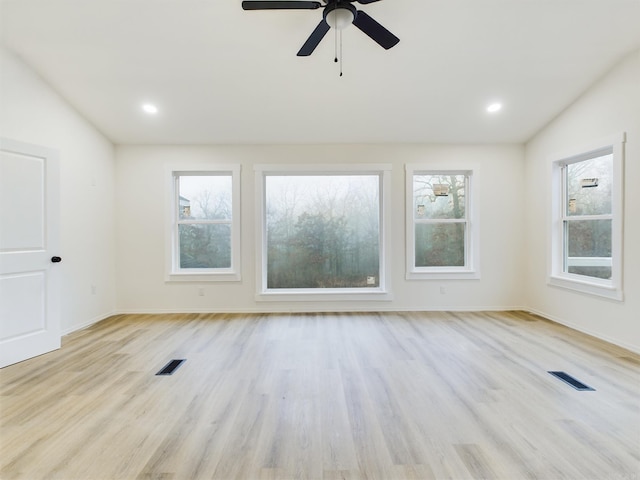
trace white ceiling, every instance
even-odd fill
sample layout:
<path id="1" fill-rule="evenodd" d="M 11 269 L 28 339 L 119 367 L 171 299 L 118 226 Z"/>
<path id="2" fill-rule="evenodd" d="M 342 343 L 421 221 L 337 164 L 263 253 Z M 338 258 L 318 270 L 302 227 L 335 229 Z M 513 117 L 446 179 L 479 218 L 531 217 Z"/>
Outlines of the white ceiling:
<path id="1" fill-rule="evenodd" d="M 526 141 L 627 54 L 640 47 L 640 0 L 385 0 L 367 5 L 355 4 L 400 38 L 398 46 L 386 51 L 353 26 L 343 32 L 343 77 L 334 61 L 334 34 L 331 30 L 310 58 L 295 55 L 321 18 L 321 10 L 242 11 L 241 0 L 1 0 L 2 40 L 114 143 L 191 144 L 232 143 L 337 143 L 423 142 L 486 143 Z M 152 118 L 141 113 L 140 105 L 147 100 L 157 104 L 161 112 Z M 484 107 L 493 100 L 501 100 L 505 106 L 499 114 L 487 115 Z"/>

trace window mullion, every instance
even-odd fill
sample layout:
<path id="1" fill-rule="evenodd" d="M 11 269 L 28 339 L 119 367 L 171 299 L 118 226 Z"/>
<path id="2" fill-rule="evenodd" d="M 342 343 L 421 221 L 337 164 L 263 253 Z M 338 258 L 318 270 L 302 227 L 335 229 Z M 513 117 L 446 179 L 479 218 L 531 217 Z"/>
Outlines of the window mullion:
<path id="1" fill-rule="evenodd" d="M 568 222 L 575 221 L 579 221 L 602 220 L 613 220 L 613 214 L 601 214 L 599 215 L 578 215 L 566 216 L 563 220 Z"/>
<path id="2" fill-rule="evenodd" d="M 183 224 L 192 225 L 203 225 L 228 224 L 232 224 L 232 219 L 215 219 L 207 220 L 185 219 L 179 219 L 177 224 L 185 225 Z"/>
<path id="3" fill-rule="evenodd" d="M 461 218 L 459 219 L 415 219 L 415 223 L 418 224 L 429 224 L 450 223 L 466 223 L 469 221 L 465 218 Z"/>

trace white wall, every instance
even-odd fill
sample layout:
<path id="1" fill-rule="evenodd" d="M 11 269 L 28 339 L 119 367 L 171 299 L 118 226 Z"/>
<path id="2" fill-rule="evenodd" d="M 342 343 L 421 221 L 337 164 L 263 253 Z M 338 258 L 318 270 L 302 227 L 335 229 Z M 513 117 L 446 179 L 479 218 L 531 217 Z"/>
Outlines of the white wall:
<path id="1" fill-rule="evenodd" d="M 62 300 L 62 329 L 66 333 L 117 312 L 214 311 L 503 309 L 525 307 L 557 321 L 640 352 L 640 250 L 634 247 L 640 244 L 640 191 L 634 184 L 640 177 L 640 51 L 623 61 L 524 146 L 351 145 L 309 146 L 122 146 L 116 148 L 54 92 L 39 76 L 12 54 L 0 49 L 0 136 L 59 150 L 61 162 L 61 248 L 63 277 Z M 253 165 L 260 163 L 392 163 L 391 278 L 393 302 L 298 302 L 283 303 L 255 302 L 254 181 Z M 624 252 L 624 302 L 616 302 L 547 286 L 549 216 L 549 163 L 554 152 L 565 151 L 619 131 L 627 132 Z M 239 163 L 242 169 L 242 283 L 205 284 L 205 297 L 197 296 L 198 285 L 164 282 L 165 234 L 165 166 L 192 162 Z M 405 163 L 480 169 L 481 279 L 461 281 L 405 281 L 404 276 L 404 167 Z M 440 294 L 440 285 L 446 286 L 446 294 Z"/>
<path id="2" fill-rule="evenodd" d="M 6 138 L 47 147 L 58 151 L 60 158 L 61 225 L 60 254 L 64 261 L 59 265 L 61 272 L 61 329 L 64 334 L 101 319 L 115 312 L 114 162 L 114 146 L 73 109 L 23 62 L 11 53 L 0 47 L 0 135 Z M 96 286 L 96 295 L 92 294 L 91 285 Z"/>
<path id="3" fill-rule="evenodd" d="M 342 145 L 320 146 L 119 146 L 116 150 L 117 217 L 118 307 L 122 312 L 201 311 L 268 311 L 311 310 L 322 311 L 369 310 L 502 309 L 523 307 L 523 276 L 522 245 L 523 219 L 521 193 L 523 186 L 523 146 Z M 296 302 L 280 303 L 255 301 L 255 266 L 254 164 L 298 163 L 392 163 L 392 216 L 389 230 L 392 256 L 390 277 L 394 300 L 386 302 Z M 164 279 L 165 227 L 167 216 L 165 209 L 166 165 L 185 165 L 190 163 L 241 164 L 242 171 L 242 282 L 205 284 L 205 297 L 198 296 L 198 284 L 166 283 Z M 404 200 L 404 167 L 406 163 L 465 168 L 478 168 L 479 210 L 481 229 L 481 279 L 458 281 L 405 281 Z M 446 294 L 440 294 L 440 285 L 446 286 Z"/>
<path id="4" fill-rule="evenodd" d="M 526 144 L 526 238 L 527 266 L 526 301 L 532 310 L 557 321 L 636 351 L 640 351 L 640 247 L 640 164 L 640 50 L 625 59 L 531 140 Z M 623 131 L 627 134 L 625 165 L 624 268 L 623 286 L 626 299 L 622 302 L 613 301 L 547 286 L 548 248 L 550 213 L 549 165 L 555 153 L 576 149 L 593 141 Z"/>

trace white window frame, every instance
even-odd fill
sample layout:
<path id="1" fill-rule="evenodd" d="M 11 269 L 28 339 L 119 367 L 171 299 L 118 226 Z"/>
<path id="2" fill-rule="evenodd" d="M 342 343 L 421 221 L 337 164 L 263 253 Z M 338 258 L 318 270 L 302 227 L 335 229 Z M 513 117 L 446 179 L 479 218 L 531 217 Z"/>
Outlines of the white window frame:
<path id="1" fill-rule="evenodd" d="M 405 168 L 406 218 L 406 280 L 425 280 L 434 279 L 447 280 L 480 279 L 479 258 L 479 224 L 477 212 L 477 195 L 478 169 L 439 169 L 426 165 L 407 164 Z M 465 192 L 465 266 L 416 267 L 415 262 L 415 238 L 416 222 L 414 214 L 414 175 L 465 175 L 466 179 Z M 430 223 L 441 223 L 446 221 L 440 220 L 426 221 Z M 461 220 L 451 220 L 457 222 Z"/>
<path id="2" fill-rule="evenodd" d="M 241 277 L 240 200 L 240 165 L 206 165 L 175 166 L 167 168 L 166 206 L 167 210 L 165 280 L 169 282 L 224 282 L 241 281 Z M 227 268 L 193 269 L 179 267 L 179 241 L 178 226 L 181 222 L 179 218 L 179 198 L 178 177 L 188 175 L 200 175 L 204 176 L 231 175 L 232 184 L 231 252 L 231 266 Z M 199 223 L 220 223 L 218 222 L 200 221 Z"/>
<path id="3" fill-rule="evenodd" d="M 552 187 L 551 209 L 550 260 L 548 276 L 548 284 L 554 286 L 620 301 L 624 299 L 622 282 L 623 252 L 623 209 L 624 187 L 624 144 L 626 140 L 626 134 L 622 132 L 573 150 L 553 155 L 550 162 Z M 612 279 L 602 279 L 565 272 L 564 254 L 566 241 L 564 223 L 566 212 L 566 184 L 563 173 L 567 165 L 597 157 L 612 153 L 613 163 L 612 196 L 612 208 L 611 215 L 605 215 L 612 220 Z"/>
<path id="4" fill-rule="evenodd" d="M 388 281 L 389 275 L 387 229 L 389 216 L 390 174 L 393 167 L 389 164 L 317 165 L 303 165 L 275 164 L 273 165 L 258 165 L 254 166 L 256 199 L 255 209 L 256 213 L 256 301 L 355 301 L 359 300 L 376 301 L 389 301 L 393 299 Z M 269 174 L 286 175 L 362 175 L 369 174 L 379 176 L 380 212 L 379 236 L 380 242 L 380 260 L 379 286 L 370 288 L 310 289 L 268 289 L 267 284 L 266 217 L 265 213 L 266 199 L 265 179 Z"/>

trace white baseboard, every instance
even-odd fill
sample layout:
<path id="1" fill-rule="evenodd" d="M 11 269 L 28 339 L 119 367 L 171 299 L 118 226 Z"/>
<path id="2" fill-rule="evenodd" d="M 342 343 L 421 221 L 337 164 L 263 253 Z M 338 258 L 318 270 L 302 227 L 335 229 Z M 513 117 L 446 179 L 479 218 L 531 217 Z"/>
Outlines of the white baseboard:
<path id="1" fill-rule="evenodd" d="M 167 309 L 131 309 L 119 311 L 111 315 L 124 314 L 169 314 L 192 313 L 244 313 L 248 314 L 271 313 L 344 313 L 361 312 L 365 313 L 370 312 L 409 312 L 413 311 L 428 312 L 471 312 L 475 311 L 479 312 L 500 311 L 525 311 L 528 309 L 518 306 L 509 307 L 501 306 L 461 307 L 456 307 L 416 308 L 379 308 L 382 306 L 376 303 L 369 308 L 327 307 L 319 309 L 317 305 L 313 306 L 296 305 L 297 308 L 280 308 L 276 307 L 264 308 L 262 305 L 258 308 L 227 308 L 219 309 L 215 308 Z"/>
<path id="2" fill-rule="evenodd" d="M 103 314 L 92 318 L 80 324 L 69 327 L 61 331 L 61 336 L 67 335 L 76 331 L 82 330 L 91 326 L 96 323 L 116 314 L 118 314 L 114 312 Z"/>
<path id="3" fill-rule="evenodd" d="M 529 308 L 524 308 L 522 309 L 556 323 L 563 325 L 572 329 L 586 334 L 609 343 L 620 347 L 635 353 L 640 354 L 640 346 L 631 344 L 588 329 L 586 329 L 581 326 L 571 322 L 566 321 L 562 319 L 538 310 Z"/>

